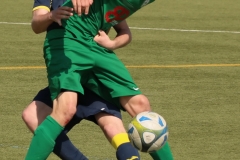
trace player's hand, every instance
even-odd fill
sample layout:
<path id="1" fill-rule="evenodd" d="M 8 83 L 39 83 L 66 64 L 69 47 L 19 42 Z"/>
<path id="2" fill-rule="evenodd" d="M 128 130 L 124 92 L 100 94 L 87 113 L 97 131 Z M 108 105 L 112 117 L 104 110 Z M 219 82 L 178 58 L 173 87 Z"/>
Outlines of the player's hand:
<path id="1" fill-rule="evenodd" d="M 113 42 L 110 38 L 104 31 L 100 30 L 96 36 L 94 37 L 94 41 L 100 45 L 101 46 L 110 50 L 113 50 L 114 48 L 114 40 Z"/>
<path id="2" fill-rule="evenodd" d="M 92 6 L 93 0 L 72 0 L 73 7 L 75 12 L 79 15 L 83 14 L 81 13 L 88 14 L 90 6 L 91 4 Z"/>
<path id="3" fill-rule="evenodd" d="M 50 15 L 50 19 L 51 19 L 55 22 L 59 24 L 61 27 L 62 23 L 61 25 L 61 19 L 67 19 L 71 16 L 73 15 L 73 8 L 67 7 L 63 6 L 65 7 L 60 7 L 57 9 L 52 11 Z"/>

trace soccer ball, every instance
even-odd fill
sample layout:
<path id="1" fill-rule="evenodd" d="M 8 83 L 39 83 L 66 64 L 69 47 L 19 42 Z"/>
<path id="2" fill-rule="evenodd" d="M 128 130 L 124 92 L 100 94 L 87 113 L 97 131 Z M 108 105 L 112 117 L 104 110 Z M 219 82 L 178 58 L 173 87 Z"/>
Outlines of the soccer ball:
<path id="1" fill-rule="evenodd" d="M 128 133 L 130 140 L 130 141 L 135 148 L 142 152 L 153 152 L 160 149 L 166 142 L 168 138 L 168 130 L 166 122 L 164 118 L 157 113 L 148 111 L 146 112 L 142 112 L 135 117 L 131 122 L 128 127 Z"/>

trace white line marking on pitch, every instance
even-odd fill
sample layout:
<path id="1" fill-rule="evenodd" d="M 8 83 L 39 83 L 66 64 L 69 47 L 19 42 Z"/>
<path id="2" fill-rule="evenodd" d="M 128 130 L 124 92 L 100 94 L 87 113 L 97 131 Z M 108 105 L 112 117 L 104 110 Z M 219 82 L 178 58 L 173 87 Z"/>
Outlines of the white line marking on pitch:
<path id="1" fill-rule="evenodd" d="M 240 31 L 225 31 L 209 30 L 194 30 L 178 29 L 174 29 L 158 28 L 148 28 L 132 27 L 128 27 L 132 29 L 145 30 L 154 30 L 167 31 L 171 31 L 186 32 L 198 32 L 213 33 L 227 33 L 240 34 Z"/>
<path id="2" fill-rule="evenodd" d="M 175 29 L 159 28 L 151 28 L 135 27 L 129 27 L 129 28 L 137 30 L 153 30 L 166 31 L 170 31 L 185 32 L 196 32 L 211 33 L 225 33 L 240 34 L 240 31 L 228 31 L 212 30 L 195 30 L 179 29 Z M 0 24 L 4 24 L 19 25 L 30 25 L 30 23 L 10 22 L 0 22 Z"/>
<path id="3" fill-rule="evenodd" d="M 0 24 L 7 24 L 20 25 L 30 25 L 30 23 L 22 23 L 8 22 L 0 22 Z"/>

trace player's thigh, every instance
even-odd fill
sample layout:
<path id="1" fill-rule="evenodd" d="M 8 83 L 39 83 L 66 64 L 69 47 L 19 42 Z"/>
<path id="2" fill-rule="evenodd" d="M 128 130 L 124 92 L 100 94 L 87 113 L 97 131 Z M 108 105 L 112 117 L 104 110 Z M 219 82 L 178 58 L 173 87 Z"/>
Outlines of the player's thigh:
<path id="1" fill-rule="evenodd" d="M 112 138 L 116 135 L 120 133 L 126 133 L 126 131 L 123 124 L 122 120 L 117 117 L 114 116 L 103 112 L 101 112 L 97 114 L 96 113 L 95 117 L 98 124 L 103 131 L 107 139 L 111 142 Z"/>
<path id="2" fill-rule="evenodd" d="M 59 29 L 57 30 L 52 30 L 47 33 L 46 39 L 44 43 L 44 55 L 45 61 L 47 68 L 49 86 L 51 93 L 51 98 L 54 99 L 58 96 L 63 89 L 69 91 L 74 91 L 83 94 L 83 89 L 81 83 L 80 83 L 87 73 L 89 69 L 93 68 L 94 61 L 91 54 L 89 54 L 90 51 L 83 47 L 76 37 L 73 33 L 63 29 Z"/>
<path id="3" fill-rule="evenodd" d="M 94 69 L 94 73 L 97 78 L 108 90 L 111 94 L 112 97 L 118 97 L 130 95 L 136 95 L 141 94 L 140 90 L 135 83 L 126 67 L 124 65 L 118 58 L 114 53 L 109 53 L 107 54 L 100 54 L 96 55 L 97 59 L 96 66 Z"/>
<path id="4" fill-rule="evenodd" d="M 39 124 L 41 124 L 44 119 L 52 112 L 52 108 L 51 108 L 47 105 L 44 103 L 40 101 L 33 101 L 25 108 L 23 112 L 22 117 L 28 128 L 33 132 L 37 128 Z"/>

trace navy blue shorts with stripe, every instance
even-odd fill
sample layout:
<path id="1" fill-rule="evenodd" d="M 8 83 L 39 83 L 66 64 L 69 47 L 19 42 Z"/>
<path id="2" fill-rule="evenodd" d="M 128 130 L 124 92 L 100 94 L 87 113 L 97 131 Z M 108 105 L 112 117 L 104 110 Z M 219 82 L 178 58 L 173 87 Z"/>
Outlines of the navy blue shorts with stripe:
<path id="1" fill-rule="evenodd" d="M 85 91 L 84 95 L 79 94 L 78 99 L 77 111 L 73 118 L 66 127 L 69 127 L 70 130 L 74 125 L 78 123 L 82 120 L 85 119 L 93 122 L 97 124 L 96 120 L 94 115 L 98 113 L 103 112 L 112 115 L 121 119 L 121 112 L 119 108 L 104 100 L 97 95 L 91 91 L 85 88 L 84 93 Z M 38 92 L 38 93 L 33 100 L 34 101 L 40 101 L 52 108 L 53 104 L 50 95 L 50 91 L 48 87 L 46 87 Z"/>

